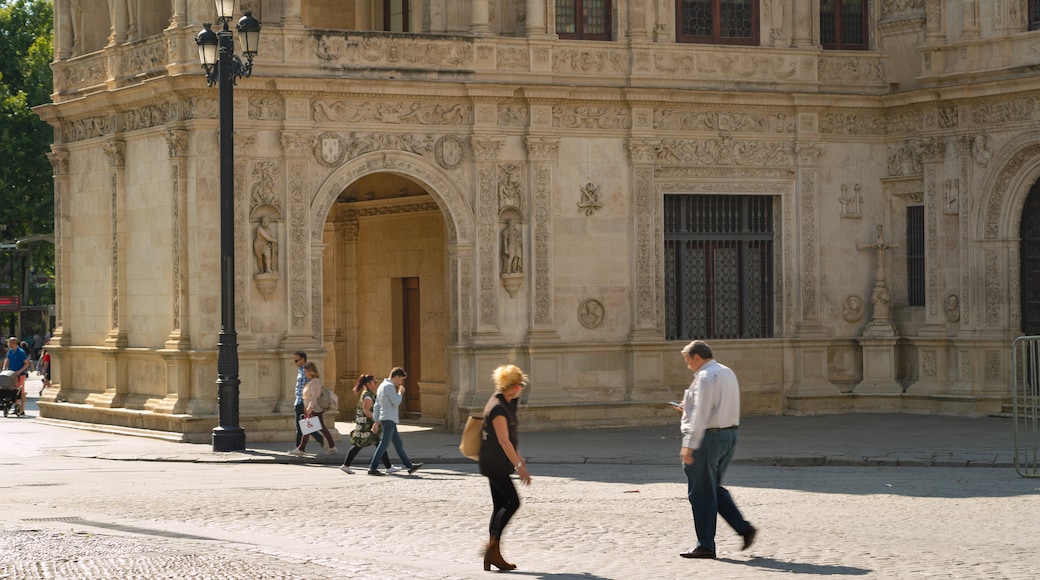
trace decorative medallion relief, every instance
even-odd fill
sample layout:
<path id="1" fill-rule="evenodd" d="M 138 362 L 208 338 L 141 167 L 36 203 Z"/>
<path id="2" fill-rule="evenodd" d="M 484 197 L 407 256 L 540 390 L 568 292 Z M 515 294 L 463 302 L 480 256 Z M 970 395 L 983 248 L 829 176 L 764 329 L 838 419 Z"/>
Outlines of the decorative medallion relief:
<path id="1" fill-rule="evenodd" d="M 315 159 L 322 167 L 331 168 L 338 167 L 344 160 L 346 153 L 346 142 L 339 134 L 331 132 L 323 132 L 317 136 L 314 142 L 313 150 Z"/>
<path id="2" fill-rule="evenodd" d="M 945 303 L 945 313 L 947 322 L 951 323 L 955 323 L 959 322 L 961 317 L 960 312 L 960 304 L 959 297 L 955 294 L 951 294 L 947 296 Z"/>
<path id="3" fill-rule="evenodd" d="M 442 168 L 449 170 L 457 168 L 465 160 L 466 146 L 466 138 L 453 135 L 446 135 L 441 137 L 435 142 L 433 151 L 435 160 Z"/>
<path id="4" fill-rule="evenodd" d="M 605 308 L 601 302 L 593 298 L 589 298 L 582 301 L 579 305 L 577 311 L 577 316 L 579 321 L 585 328 L 594 329 L 601 326 L 605 317 Z"/>
<path id="5" fill-rule="evenodd" d="M 857 295 L 849 295 L 844 299 L 842 306 L 842 311 L 841 315 L 844 320 L 849 323 L 857 323 L 865 316 L 865 305 L 863 299 Z"/>

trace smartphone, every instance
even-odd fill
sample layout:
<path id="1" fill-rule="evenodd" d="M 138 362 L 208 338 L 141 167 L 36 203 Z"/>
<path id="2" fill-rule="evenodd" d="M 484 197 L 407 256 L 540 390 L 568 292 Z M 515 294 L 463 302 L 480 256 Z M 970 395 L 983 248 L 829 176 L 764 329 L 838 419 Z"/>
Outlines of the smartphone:
<path id="1" fill-rule="evenodd" d="M 668 404 L 678 409 L 683 409 L 683 403 L 678 401 L 669 401 Z"/>

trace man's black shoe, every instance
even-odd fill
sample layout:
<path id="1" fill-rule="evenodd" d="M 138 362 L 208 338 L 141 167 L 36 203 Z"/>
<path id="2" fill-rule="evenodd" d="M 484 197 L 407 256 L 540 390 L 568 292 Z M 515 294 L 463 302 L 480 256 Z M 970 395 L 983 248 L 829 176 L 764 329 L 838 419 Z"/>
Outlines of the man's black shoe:
<path id="1" fill-rule="evenodd" d="M 423 462 L 417 462 L 412 464 L 412 466 L 408 468 L 408 474 L 412 474 L 423 466 Z"/>
<path id="2" fill-rule="evenodd" d="M 716 559 L 716 552 L 702 547 L 698 547 L 692 550 L 680 553 L 680 556 L 684 558 L 703 559 Z"/>
<path id="3" fill-rule="evenodd" d="M 377 470 L 371 470 L 367 471 L 368 475 L 377 476 L 381 476 L 386 475 L 382 472 Z"/>
<path id="4" fill-rule="evenodd" d="M 742 550 L 746 550 L 751 547 L 756 538 L 757 530 L 754 526 L 750 526 L 742 535 L 743 539 L 743 545 Z"/>

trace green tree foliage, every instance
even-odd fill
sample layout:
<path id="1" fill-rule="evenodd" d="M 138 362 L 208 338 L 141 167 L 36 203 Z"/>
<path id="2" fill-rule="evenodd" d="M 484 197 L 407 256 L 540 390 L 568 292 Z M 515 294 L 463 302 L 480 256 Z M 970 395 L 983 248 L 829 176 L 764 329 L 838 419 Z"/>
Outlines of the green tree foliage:
<path id="1" fill-rule="evenodd" d="M 49 64 L 53 54 L 53 10 L 50 0 L 0 0 L 0 223 L 7 228 L 0 232 L 0 240 L 10 240 L 36 234 L 53 233 L 53 185 L 52 170 L 46 155 L 53 140 L 53 130 L 31 111 L 31 107 L 49 102 L 52 89 L 52 76 Z M 20 295 L 22 289 L 21 262 L 27 256 L 14 252 L 0 252 L 0 293 Z M 32 269 L 36 279 L 53 276 L 54 263 L 53 244 L 35 243 L 32 247 Z M 29 304 L 54 303 L 53 285 L 39 286 L 34 279 L 30 284 Z"/>

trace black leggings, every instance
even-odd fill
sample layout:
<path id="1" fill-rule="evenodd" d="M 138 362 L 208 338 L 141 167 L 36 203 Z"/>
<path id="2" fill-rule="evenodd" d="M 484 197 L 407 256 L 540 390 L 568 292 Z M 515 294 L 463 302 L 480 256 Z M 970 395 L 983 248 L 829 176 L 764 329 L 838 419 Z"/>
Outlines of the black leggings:
<path id="1" fill-rule="evenodd" d="M 349 450 L 343 465 L 349 467 L 356 456 L 363 447 L 359 447 L 354 444 Z M 384 465 L 388 470 L 392 465 L 387 452 L 384 452 L 382 459 Z"/>
<path id="2" fill-rule="evenodd" d="M 489 535 L 493 538 L 500 538 L 505 527 L 518 509 L 520 505 L 520 500 L 510 474 L 500 476 L 487 476 L 489 481 L 493 503 L 493 510 L 489 525 Z"/>

